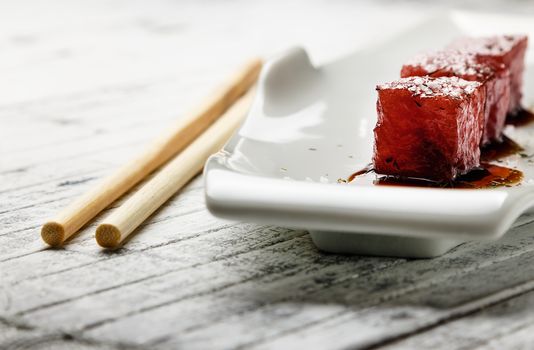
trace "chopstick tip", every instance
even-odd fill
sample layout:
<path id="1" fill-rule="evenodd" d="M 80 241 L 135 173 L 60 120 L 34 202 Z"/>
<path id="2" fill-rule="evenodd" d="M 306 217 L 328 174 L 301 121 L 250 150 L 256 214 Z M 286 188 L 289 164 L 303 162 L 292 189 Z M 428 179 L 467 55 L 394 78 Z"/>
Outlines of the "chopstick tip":
<path id="1" fill-rule="evenodd" d="M 59 223 L 52 221 L 44 224 L 41 230 L 41 236 L 44 242 L 45 242 L 51 246 L 56 247 L 61 246 L 65 239 L 65 230 L 63 226 Z"/>
<path id="2" fill-rule="evenodd" d="M 120 231 L 116 226 L 109 224 L 100 224 L 97 228 L 95 236 L 97 242 L 101 247 L 108 248 L 116 248 L 119 244 L 121 239 L 121 235 Z"/>

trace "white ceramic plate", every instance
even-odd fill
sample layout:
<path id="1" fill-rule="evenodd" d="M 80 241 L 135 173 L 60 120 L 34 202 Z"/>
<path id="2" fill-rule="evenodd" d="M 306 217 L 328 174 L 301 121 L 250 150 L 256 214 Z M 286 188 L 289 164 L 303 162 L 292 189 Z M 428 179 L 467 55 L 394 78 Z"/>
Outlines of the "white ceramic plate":
<path id="1" fill-rule="evenodd" d="M 534 205 L 534 169 L 528 159 L 515 155 L 506 159 L 507 166 L 520 168 L 525 174 L 525 179 L 520 187 L 483 190 L 440 189 L 344 184 L 337 183 L 370 162 L 373 144 L 373 129 L 376 119 L 376 83 L 397 79 L 402 62 L 417 52 L 441 48 L 457 36 L 510 32 L 528 32 L 534 40 L 534 29 L 527 19 L 476 16 L 456 13 L 430 19 L 386 42 L 379 43 L 327 64 L 314 67 L 304 49 L 293 49 L 267 63 L 261 74 L 257 96 L 247 119 L 242 127 L 221 152 L 211 157 L 205 168 L 205 189 L 208 208 L 214 215 L 226 218 L 308 229 L 316 245 L 321 249 L 332 252 L 419 257 L 435 256 L 466 240 L 496 239 L 506 232 L 517 217 Z M 527 154 L 534 154 L 531 128 L 509 129 L 505 132 L 524 147 Z M 533 105 L 534 82 L 531 50 L 527 55 L 527 67 L 524 105 Z"/>

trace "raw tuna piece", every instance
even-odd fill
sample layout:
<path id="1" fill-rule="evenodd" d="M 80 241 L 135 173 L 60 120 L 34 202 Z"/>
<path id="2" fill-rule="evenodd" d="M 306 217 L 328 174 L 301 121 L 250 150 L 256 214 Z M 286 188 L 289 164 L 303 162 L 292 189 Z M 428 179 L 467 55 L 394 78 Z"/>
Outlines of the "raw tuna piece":
<path id="1" fill-rule="evenodd" d="M 374 130 L 375 140 L 373 160 L 375 171 L 380 174 L 428 179 L 438 181 L 450 181 L 458 175 L 466 173 L 480 164 L 480 144 L 483 132 L 485 91 L 480 83 L 465 80 L 455 77 L 434 78 L 426 77 L 410 77 L 377 86 L 378 96 L 377 107 L 378 119 Z"/>
<path id="2" fill-rule="evenodd" d="M 462 38 L 452 43 L 449 47 L 476 54 L 478 62 L 492 64 L 496 66 L 503 64 L 507 67 L 510 73 L 510 101 L 508 109 L 508 114 L 513 115 L 521 110 L 521 101 L 523 86 L 524 59 L 529 38 L 525 35 L 504 35 L 478 38 Z"/>
<path id="3" fill-rule="evenodd" d="M 401 73 L 401 77 L 428 75 L 434 77 L 441 77 L 454 76 L 471 81 L 477 81 L 481 83 L 486 91 L 485 119 L 484 136 L 483 134 L 482 144 L 486 144 L 492 141 L 498 141 L 502 140 L 502 131 L 504 127 L 510 101 L 510 82 L 509 73 L 503 64 L 499 65 L 489 65 L 485 63 L 479 63 L 474 54 L 453 50 L 441 51 L 416 56 L 407 62 L 402 68 Z"/>

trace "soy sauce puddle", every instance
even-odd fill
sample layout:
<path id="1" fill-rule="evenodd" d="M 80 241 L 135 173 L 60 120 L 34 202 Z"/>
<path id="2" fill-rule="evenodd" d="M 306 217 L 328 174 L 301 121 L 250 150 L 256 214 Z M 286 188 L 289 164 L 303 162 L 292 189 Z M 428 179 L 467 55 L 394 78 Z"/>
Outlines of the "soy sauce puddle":
<path id="1" fill-rule="evenodd" d="M 403 179 L 387 176 L 377 177 L 373 183 L 376 185 L 384 185 L 425 187 L 444 188 L 482 189 L 501 187 L 511 187 L 520 182 L 523 178 L 523 174 L 521 171 L 488 163 L 481 163 L 481 167 L 474 169 L 467 174 L 457 177 L 453 182 L 442 183 L 421 179 L 413 179 L 411 178 Z"/>
<path id="2" fill-rule="evenodd" d="M 388 186 L 397 186 L 420 187 L 443 188 L 480 189 L 485 189 L 499 187 L 511 187 L 520 183 L 523 178 L 523 174 L 520 170 L 505 167 L 490 163 L 489 162 L 503 158 L 523 151 L 522 147 L 504 135 L 502 142 L 494 143 L 487 146 L 482 149 L 481 161 L 481 166 L 464 175 L 457 177 L 454 181 L 448 182 L 437 182 L 425 179 L 390 176 L 383 176 L 376 174 L 370 165 L 356 172 L 347 178 L 347 182 L 351 183 L 357 181 L 357 184 Z"/>
<path id="3" fill-rule="evenodd" d="M 511 116 L 508 117 L 506 121 L 507 124 L 516 126 L 516 127 L 520 126 L 524 126 L 534 122 L 534 112 L 525 108 L 521 108 L 515 115 Z"/>
<path id="4" fill-rule="evenodd" d="M 501 142 L 494 142 L 489 145 L 482 148 L 481 151 L 481 162 L 489 162 L 497 160 L 516 154 L 523 152 L 524 150 L 521 146 L 511 139 L 504 135 Z"/>

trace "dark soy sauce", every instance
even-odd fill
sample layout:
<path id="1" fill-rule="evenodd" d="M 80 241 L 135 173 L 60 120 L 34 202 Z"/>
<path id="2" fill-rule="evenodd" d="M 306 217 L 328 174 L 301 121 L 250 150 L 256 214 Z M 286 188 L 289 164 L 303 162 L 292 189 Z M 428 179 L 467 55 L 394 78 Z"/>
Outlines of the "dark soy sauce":
<path id="1" fill-rule="evenodd" d="M 489 145 L 485 146 L 481 149 L 481 162 L 488 162 L 497 160 L 516 154 L 523 152 L 524 150 L 521 146 L 511 139 L 503 135 L 503 138 L 501 142 L 493 142 Z"/>
<path id="2" fill-rule="evenodd" d="M 493 143 L 483 148 L 481 157 L 482 161 L 481 166 L 464 175 L 458 177 L 454 180 L 450 182 L 438 182 L 422 179 L 391 176 L 380 176 L 375 173 L 371 164 L 348 177 L 347 182 L 356 184 L 377 185 L 384 185 L 445 188 L 482 189 L 486 188 L 505 187 L 510 187 L 519 183 L 523 178 L 523 173 L 516 169 L 509 168 L 494 164 L 488 163 L 523 151 L 523 148 L 512 140 L 504 136 L 502 141 L 497 143 Z"/>
<path id="3" fill-rule="evenodd" d="M 350 183 L 351 182 L 357 177 L 371 173 L 374 173 L 374 168 L 373 170 L 371 163 L 364 168 L 352 174 L 348 177 L 346 182 Z"/>
<path id="4" fill-rule="evenodd" d="M 525 108 L 521 108 L 516 114 L 511 116 L 509 115 L 507 118 L 506 123 L 510 125 L 513 125 L 517 127 L 520 126 L 524 126 L 533 122 L 534 120 L 534 113 L 531 111 Z"/>
<path id="5" fill-rule="evenodd" d="M 523 178 L 522 172 L 518 170 L 487 163 L 482 163 L 480 168 L 474 169 L 467 174 L 457 177 L 454 181 L 450 182 L 442 183 L 419 179 L 401 179 L 396 177 L 386 176 L 379 177 L 374 180 L 373 184 L 378 185 L 385 185 L 425 187 L 446 188 L 482 189 L 501 187 L 510 187 L 520 182 Z"/>

